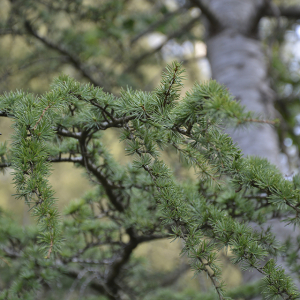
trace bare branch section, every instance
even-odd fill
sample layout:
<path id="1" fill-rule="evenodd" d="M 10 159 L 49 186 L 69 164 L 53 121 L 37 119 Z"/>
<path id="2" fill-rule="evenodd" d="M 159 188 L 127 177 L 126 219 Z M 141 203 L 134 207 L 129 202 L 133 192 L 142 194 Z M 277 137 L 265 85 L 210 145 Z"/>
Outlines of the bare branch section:
<path id="1" fill-rule="evenodd" d="M 191 0 L 191 2 L 194 6 L 198 7 L 201 11 L 206 17 L 210 22 L 212 25 L 213 23 L 214 28 L 218 28 L 222 27 L 222 25 L 219 20 L 209 7 L 208 5 L 204 4 L 204 1 L 202 0 Z"/>
<path id="2" fill-rule="evenodd" d="M 289 19 L 300 19 L 300 6 L 298 5 L 295 5 L 291 6 L 278 6 L 276 10 L 279 12 L 281 17 L 285 17 Z M 268 7 L 264 13 L 264 16 L 271 17 L 276 17 L 275 13 L 274 15 L 274 10 L 270 7 Z M 275 5 L 274 2 L 273 5 Z"/>
<path id="3" fill-rule="evenodd" d="M 63 55 L 62 56 L 52 57 L 46 57 L 32 61 L 31 61 L 13 69 L 13 68 L 6 70 L 1 74 L 0 81 L 2 81 L 6 80 L 8 76 L 11 76 L 17 73 L 21 70 L 27 69 L 28 68 L 36 64 L 45 63 L 51 61 L 59 61 L 63 64 L 64 63 L 69 62 L 69 60 L 67 56 Z"/>
<path id="4" fill-rule="evenodd" d="M 3 117 L 8 117 L 8 113 L 5 111 L 0 111 L 0 116 Z"/>
<path id="5" fill-rule="evenodd" d="M 11 164 L 9 163 L 0 163 L 0 170 L 2 168 L 6 168 L 11 166 Z"/>
<path id="6" fill-rule="evenodd" d="M 69 60 L 73 65 L 73 66 L 81 72 L 83 76 L 89 80 L 93 85 L 98 86 L 104 86 L 102 83 L 97 81 L 88 69 L 80 60 L 76 55 L 72 53 L 67 49 L 64 46 L 56 44 L 45 37 L 42 36 L 37 33 L 33 28 L 29 21 L 25 21 L 25 26 L 28 32 L 33 36 L 42 42 L 48 47 L 57 51 L 64 55 L 66 55 Z"/>
<path id="7" fill-rule="evenodd" d="M 181 37 L 184 34 L 193 28 L 195 24 L 199 21 L 199 17 L 195 17 L 177 31 L 174 32 L 167 37 L 165 41 L 155 48 L 141 55 L 135 60 L 125 69 L 124 73 L 131 72 L 135 71 L 136 69 L 140 64 L 140 62 L 147 58 L 151 56 L 162 49 L 168 42 L 169 41 L 175 38 Z"/>
<path id="8" fill-rule="evenodd" d="M 51 107 L 51 104 L 49 104 L 43 111 L 40 117 L 36 123 L 33 128 L 33 130 L 37 130 L 36 129 L 38 125 L 42 119 L 47 110 Z"/>
<path id="9" fill-rule="evenodd" d="M 56 158 L 49 158 L 48 161 L 53 162 L 66 162 L 81 163 L 83 159 L 82 157 L 73 157 L 65 158 L 60 157 Z"/>
<path id="10" fill-rule="evenodd" d="M 185 7 L 181 7 L 176 10 L 175 11 L 166 13 L 161 19 L 156 22 L 152 23 L 149 27 L 142 31 L 137 35 L 133 38 L 131 39 L 130 44 L 132 45 L 136 43 L 140 38 L 153 31 L 158 27 L 166 23 L 172 18 L 182 13 L 191 6 L 183 6 Z"/>

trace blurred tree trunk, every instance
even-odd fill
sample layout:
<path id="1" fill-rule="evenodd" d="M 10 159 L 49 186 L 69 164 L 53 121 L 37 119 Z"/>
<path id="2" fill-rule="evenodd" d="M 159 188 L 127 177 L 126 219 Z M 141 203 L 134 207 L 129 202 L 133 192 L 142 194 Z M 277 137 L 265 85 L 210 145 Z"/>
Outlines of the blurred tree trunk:
<path id="1" fill-rule="evenodd" d="M 266 116 L 266 118 L 274 118 L 275 115 L 273 105 L 274 94 L 269 85 L 267 67 L 260 41 L 257 40 L 257 28 L 260 12 L 263 8 L 264 1 L 242 0 L 211 0 L 210 6 L 215 15 L 220 21 L 222 28 L 215 28 L 213 24 L 209 24 L 207 40 L 208 56 L 211 66 L 213 78 L 219 82 L 224 84 L 237 99 L 250 110 Z M 245 155 L 256 155 L 267 158 L 280 168 L 278 138 L 275 129 L 270 126 L 262 125 L 255 126 L 252 125 L 249 129 L 232 132 L 231 135 L 236 142 L 240 145 Z"/>
<path id="2" fill-rule="evenodd" d="M 273 105 L 274 97 L 274 93 L 271 89 L 269 83 L 267 66 L 262 47 L 257 35 L 258 31 L 258 23 L 261 17 L 261 13 L 266 7 L 267 1 L 259 0 L 212 0 L 206 4 L 209 11 L 217 20 L 213 20 L 208 14 L 207 37 L 207 43 L 208 57 L 210 62 L 213 78 L 227 87 L 235 98 L 249 109 L 268 118 L 275 118 L 275 110 Z M 280 168 L 282 172 L 286 172 L 287 166 L 281 166 L 279 158 L 280 152 L 278 138 L 276 131 L 273 127 L 264 125 L 252 126 L 243 130 L 235 131 L 229 133 L 242 149 L 245 155 L 255 155 L 266 158 L 271 162 Z M 283 241 L 286 237 L 294 235 L 292 226 L 286 226 L 278 220 L 273 221 L 269 221 L 268 226 L 272 225 L 272 229 L 278 240 Z M 244 272 L 244 281 L 254 280 L 260 277 L 259 273 L 251 272 Z M 284 266 L 284 262 L 280 259 L 278 263 Z M 299 283 L 296 284 L 300 287 Z"/>

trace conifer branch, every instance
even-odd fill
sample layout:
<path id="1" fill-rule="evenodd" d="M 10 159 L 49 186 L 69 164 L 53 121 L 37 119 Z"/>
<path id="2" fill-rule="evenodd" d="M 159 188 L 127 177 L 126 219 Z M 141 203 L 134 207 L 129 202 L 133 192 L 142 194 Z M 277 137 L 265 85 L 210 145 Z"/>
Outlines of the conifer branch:
<path id="1" fill-rule="evenodd" d="M 230 247 L 233 254 L 232 260 L 234 264 L 242 263 L 247 268 L 254 268 L 263 274 L 266 297 L 280 296 L 292 300 L 299 298 L 289 277 L 270 259 L 264 267 L 260 267 L 269 257 L 277 254 L 281 249 L 268 230 L 258 234 L 243 222 L 260 220 L 260 209 L 264 208 L 265 218 L 288 217 L 285 221 L 297 224 L 300 212 L 299 195 L 299 179 L 296 175 L 291 182 L 285 181 L 279 172 L 265 160 L 257 158 L 243 158 L 240 150 L 222 130 L 219 120 L 228 118 L 237 121 L 261 121 L 233 101 L 228 91 L 214 82 L 198 85 L 180 101 L 181 75 L 181 66 L 175 62 L 163 76 L 162 84 L 152 93 L 124 91 L 118 99 L 90 85 L 81 85 L 64 75 L 54 82 L 52 91 L 39 99 L 23 93 L 12 93 L 0 97 L 1 111 L 9 111 L 15 120 L 15 132 L 11 155 L 4 146 L 0 145 L 2 167 L 13 166 L 18 196 L 34 207 L 34 214 L 38 219 L 40 237 L 31 236 L 27 245 L 27 238 L 5 242 L 1 247 L 4 259 L 12 257 L 12 267 L 17 262 L 26 265 L 25 258 L 32 256 L 36 262 L 31 273 L 31 282 L 40 280 L 42 270 L 59 265 L 72 277 L 68 272 L 68 264 L 75 264 L 83 281 L 82 292 L 89 285 L 96 284 L 95 275 L 102 282 L 97 291 L 112 299 L 117 299 L 126 293 L 126 267 L 134 250 L 140 243 L 166 237 L 166 232 L 171 232 L 172 239 L 181 238 L 184 242 L 182 253 L 186 253 L 195 272 L 206 272 L 220 299 L 224 299 L 224 287 L 221 281 L 221 270 L 217 263 L 217 254 L 221 247 Z M 73 162 L 85 170 L 96 185 L 95 190 L 66 207 L 66 215 L 72 216 L 63 226 L 59 226 L 59 216 L 54 204 L 53 192 L 46 179 L 50 172 L 50 162 Z M 167 146 L 173 146 L 184 160 L 205 178 L 213 177 L 219 185 L 209 185 L 208 181 L 180 183 L 176 181 L 171 170 L 160 157 L 160 153 Z M 113 160 L 101 143 L 101 134 L 96 132 L 112 127 L 123 128 L 121 139 L 127 141 L 126 153 L 136 156 L 131 166 L 121 167 Z M 27 247 L 40 241 L 45 254 L 41 257 Z M 64 247 L 64 255 L 58 260 L 43 261 L 59 251 L 60 247 Z M 60 242 L 62 234 L 73 241 L 62 246 Z M 19 285 L 24 284 L 23 276 L 16 279 Z M 8 234 L 0 225 L 5 240 Z M 35 131 L 37 127 L 41 128 L 40 135 Z M 45 103 L 51 103 L 51 107 L 45 107 Z M 238 221 L 247 214 L 242 223 Z M 58 112 L 62 107 L 63 117 Z M 124 242 L 124 233 L 129 239 Z M 239 194 L 237 187 L 244 191 Z M 28 292 L 24 288 L 20 294 Z M 98 247 L 105 249 L 103 254 Z M 293 219 L 292 210 L 296 215 Z"/>
<path id="2" fill-rule="evenodd" d="M 201 263 L 201 264 L 205 266 L 204 270 L 210 279 L 214 286 L 216 290 L 220 300 L 223 300 L 224 298 L 222 295 L 222 288 L 216 281 L 214 272 L 213 270 L 213 274 L 211 274 L 208 268 L 209 267 L 211 268 L 210 269 L 214 270 L 213 266 L 212 268 L 209 263 L 204 263 L 203 259 L 201 257 L 197 257 Z M 143 164 L 142 166 L 152 179 L 159 193 L 161 194 L 163 193 L 163 189 L 157 183 L 159 178 L 158 175 L 153 174 L 152 170 L 151 169 L 148 165 Z M 188 227 L 187 222 L 186 224 L 183 220 L 179 223 L 177 218 L 172 219 L 176 225 L 180 228 L 181 226 L 186 227 Z M 173 206 L 174 205 L 170 203 L 168 199 L 165 199 L 167 207 L 171 210 L 175 209 L 176 210 L 177 208 Z M 136 141 L 136 139 L 132 133 L 127 137 L 132 141 Z M 180 238 L 187 243 L 187 240 L 185 235 L 181 234 L 180 233 Z M 136 149 L 136 153 L 141 157 L 143 157 L 143 153 Z M 170 182 L 172 179 L 169 178 Z"/>
<path id="3" fill-rule="evenodd" d="M 165 96 L 163 102 L 163 107 L 165 107 L 168 103 L 169 105 L 168 100 L 169 95 L 170 97 L 170 92 L 172 88 L 176 78 L 177 78 L 177 73 L 179 69 L 179 65 L 175 65 L 174 71 L 173 72 L 173 76 L 169 84 L 168 90 L 165 92 Z"/>
<path id="4" fill-rule="evenodd" d="M 100 126 L 104 129 L 106 129 L 110 127 L 118 127 L 127 122 L 134 119 L 136 117 L 134 116 L 125 116 L 122 118 L 118 118 L 114 117 L 113 113 L 111 113 L 104 107 L 103 107 L 96 102 L 95 99 L 91 99 L 93 100 L 89 100 L 90 103 L 101 110 L 105 117 L 105 115 L 110 118 L 110 120 L 109 122 L 106 118 L 106 122 L 102 122 Z"/>

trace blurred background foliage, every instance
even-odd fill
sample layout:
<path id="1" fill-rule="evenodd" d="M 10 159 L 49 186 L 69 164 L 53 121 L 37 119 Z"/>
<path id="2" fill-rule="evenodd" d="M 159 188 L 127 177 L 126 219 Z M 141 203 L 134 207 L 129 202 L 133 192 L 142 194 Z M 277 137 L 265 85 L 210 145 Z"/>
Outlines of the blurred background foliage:
<path id="1" fill-rule="evenodd" d="M 162 72 L 166 64 L 174 60 L 182 61 L 186 71 L 186 79 L 183 93 L 190 89 L 194 82 L 210 79 L 209 63 L 206 54 L 204 20 L 200 10 L 184 0 L 21 0 L 0 0 L 0 92 L 21 89 L 38 94 L 48 90 L 52 80 L 62 73 L 67 74 L 82 82 L 90 82 L 106 91 L 119 95 L 121 87 L 129 86 L 147 91 L 153 90 L 160 81 Z M 300 84 L 300 20 L 292 21 L 282 18 L 263 18 L 260 23 L 260 35 L 269 63 L 269 73 L 276 96 L 276 106 L 282 121 L 279 130 L 283 158 L 290 163 L 294 172 L 298 172 L 299 166 L 300 124 L 300 108 L 299 104 Z M 146 265 L 156 271 L 166 272 L 174 270 L 180 266 L 180 280 L 176 284 L 176 296 L 164 290 L 154 299 L 188 299 L 198 291 L 207 292 L 209 284 L 206 278 L 201 275 L 191 280 L 193 273 L 187 269 L 184 257 L 179 257 L 181 246 L 180 242 L 170 244 L 168 240 L 161 240 L 141 245 L 135 252 L 135 257 L 144 257 Z M 90 187 L 88 177 L 83 176 L 79 170 L 67 163 L 62 163 L 54 166 L 51 182 L 58 198 L 58 205 L 61 212 L 72 199 L 80 198 Z M 31 224 L 32 220 L 23 203 L 14 199 L 14 191 L 9 170 L 0 176 L 0 206 L 13 213 L 23 226 Z M 118 162 L 125 163 L 129 160 L 115 133 L 111 130 L 105 133 L 104 142 Z M 228 266 L 223 276 L 229 287 L 238 286 L 241 281 L 240 272 L 229 263 L 228 257 L 224 254 L 223 263 Z M 183 178 L 194 175 L 185 170 L 181 170 L 174 153 L 170 150 L 166 155 L 169 165 Z M 0 119 L 0 142 L 9 142 L 11 119 Z M 277 4 L 300 4 L 299 1 L 278 1 Z M 199 299 L 207 299 L 202 295 L 198 295 Z"/>

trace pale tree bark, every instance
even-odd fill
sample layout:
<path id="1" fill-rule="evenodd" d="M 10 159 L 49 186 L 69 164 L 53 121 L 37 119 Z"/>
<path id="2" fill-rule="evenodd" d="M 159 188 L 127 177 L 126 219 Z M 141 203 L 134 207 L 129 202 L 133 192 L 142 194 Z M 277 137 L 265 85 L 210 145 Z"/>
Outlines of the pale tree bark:
<path id="1" fill-rule="evenodd" d="M 266 0 L 216 0 L 204 1 L 196 0 L 192 2 L 201 9 L 203 14 L 207 17 L 207 36 L 206 40 L 207 44 L 208 58 L 210 62 L 213 78 L 227 87 L 235 98 L 249 109 L 268 118 L 274 118 L 276 114 L 273 104 L 275 94 L 270 87 L 268 75 L 266 59 L 260 42 L 257 35 L 258 23 L 263 13 L 269 10 L 268 6 L 270 3 Z M 285 173 L 287 168 L 281 165 L 279 156 L 280 152 L 278 137 L 275 129 L 270 126 L 262 125 L 264 126 L 252 126 L 246 129 L 235 131 L 230 131 L 233 140 L 238 143 L 245 155 L 255 155 L 266 158 Z M 286 226 L 278 220 L 274 222 L 270 221 L 267 225 L 272 226 L 272 230 L 276 235 L 278 240 L 283 241 L 289 236 L 295 235 L 293 226 Z M 244 275 L 244 281 L 256 280 L 260 277 L 258 273 L 252 272 L 246 272 Z M 283 260 L 279 258 L 277 262 L 287 268 Z M 300 289 L 300 282 L 295 278 L 295 282 Z"/>
<path id="2" fill-rule="evenodd" d="M 264 54 L 260 42 L 256 39 L 257 33 L 256 31 L 258 22 L 257 17 L 264 7 L 264 0 L 259 0 L 255 1 L 251 0 L 210 0 L 210 7 L 222 24 L 222 29 L 219 28 L 208 30 L 207 42 L 208 56 L 211 66 L 213 78 L 225 85 L 236 98 L 238 100 L 249 109 L 263 115 L 267 118 L 273 118 L 275 114 L 273 106 L 274 94 L 269 85 L 267 70 Z M 245 155 L 256 155 L 267 158 L 280 168 L 278 138 L 275 129 L 270 126 L 263 125 L 261 126 L 252 126 L 246 130 L 241 130 L 230 133 L 234 140 L 239 143 Z"/>

